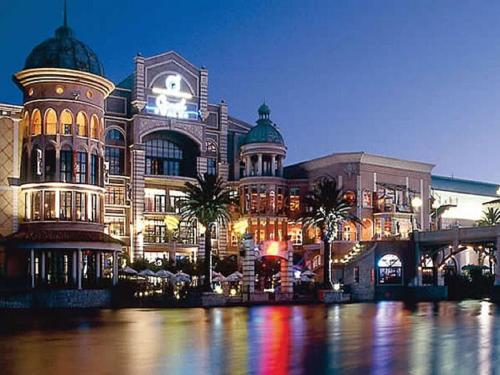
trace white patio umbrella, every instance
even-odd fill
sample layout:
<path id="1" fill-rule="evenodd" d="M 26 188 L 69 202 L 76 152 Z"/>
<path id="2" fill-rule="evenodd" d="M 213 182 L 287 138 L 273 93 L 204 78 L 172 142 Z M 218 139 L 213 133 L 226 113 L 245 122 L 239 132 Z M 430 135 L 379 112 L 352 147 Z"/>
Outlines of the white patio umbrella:
<path id="1" fill-rule="evenodd" d="M 222 274 L 216 273 L 216 275 L 213 275 L 212 278 L 212 282 L 224 282 L 226 279 Z"/>
<path id="2" fill-rule="evenodd" d="M 306 275 L 301 275 L 300 280 L 302 282 L 313 282 L 314 280 L 313 278 Z"/>
<path id="3" fill-rule="evenodd" d="M 125 267 L 125 268 L 120 271 L 123 273 L 129 275 L 136 275 L 138 272 L 134 269 L 128 266 Z"/>
<path id="4" fill-rule="evenodd" d="M 163 269 L 156 272 L 155 276 L 166 279 L 171 279 L 175 278 L 175 275 L 171 272 Z"/>
<path id="5" fill-rule="evenodd" d="M 226 277 L 226 281 L 230 282 L 234 282 L 239 281 L 241 280 L 243 276 L 240 272 L 237 271 L 231 274 Z"/>
<path id="6" fill-rule="evenodd" d="M 310 278 L 315 276 L 317 275 L 313 272 L 309 270 L 307 270 L 301 273 L 301 277 L 302 275 Z"/>
<path id="7" fill-rule="evenodd" d="M 156 276 L 154 272 L 153 271 L 149 269 L 146 269 L 141 271 L 137 274 L 140 276 L 147 277 L 154 277 Z"/>
<path id="8" fill-rule="evenodd" d="M 177 282 L 190 282 L 191 280 L 191 276 L 187 274 L 180 271 L 174 275 Z"/>

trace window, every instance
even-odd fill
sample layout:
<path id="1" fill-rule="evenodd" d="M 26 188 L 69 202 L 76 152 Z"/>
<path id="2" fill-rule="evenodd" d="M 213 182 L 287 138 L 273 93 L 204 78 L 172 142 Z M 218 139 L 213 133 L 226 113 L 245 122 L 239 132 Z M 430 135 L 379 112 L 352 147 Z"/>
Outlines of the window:
<path id="1" fill-rule="evenodd" d="M 76 174 L 76 182 L 79 183 L 86 183 L 87 161 L 87 154 L 84 152 L 77 152 Z"/>
<path id="2" fill-rule="evenodd" d="M 91 155 L 90 172 L 90 184 L 94 185 L 98 185 L 98 172 L 99 168 L 98 157 L 95 153 Z"/>
<path id="3" fill-rule="evenodd" d="M 163 175 L 180 176 L 180 163 L 183 158 L 183 153 L 179 146 L 169 141 L 157 139 L 155 139 L 145 142 L 146 148 L 146 174 L 151 175 Z"/>
<path id="4" fill-rule="evenodd" d="M 56 179 L 56 153 L 54 149 L 50 148 L 45 150 L 45 158 L 44 162 L 45 168 L 45 181 L 55 181 Z"/>
<path id="5" fill-rule="evenodd" d="M 108 229 L 108 233 L 113 236 L 125 236 L 126 232 L 125 231 L 125 218 L 123 217 L 106 217 L 105 219 L 105 223 Z"/>
<path id="6" fill-rule="evenodd" d="M 61 191 L 60 194 L 60 220 L 64 220 L 69 221 L 72 219 L 72 192 L 68 191 Z"/>
<path id="7" fill-rule="evenodd" d="M 31 218 L 36 221 L 41 220 L 41 192 L 39 191 L 35 191 L 37 192 L 32 193 L 32 203 L 31 201 L 32 207 L 32 211 Z"/>
<path id="8" fill-rule="evenodd" d="M 53 109 L 49 109 L 46 111 L 45 118 L 45 134 L 50 135 L 56 135 L 57 133 L 57 117 L 56 113 Z"/>
<path id="9" fill-rule="evenodd" d="M 216 159 L 210 158 L 208 158 L 207 161 L 207 174 L 210 175 L 216 175 L 217 173 L 217 164 Z"/>
<path id="10" fill-rule="evenodd" d="M 91 118 L 91 129 L 90 134 L 91 132 L 91 138 L 96 139 L 100 138 L 99 137 L 99 121 L 97 116 L 95 115 L 94 114 Z"/>
<path id="11" fill-rule="evenodd" d="M 98 214 L 97 199 L 97 195 L 95 194 L 91 194 L 90 197 L 91 198 L 90 205 L 90 214 L 89 221 L 93 222 L 97 222 L 99 221 Z"/>
<path id="12" fill-rule="evenodd" d="M 124 187 L 114 186 L 108 186 L 106 192 L 105 198 L 106 200 L 106 204 L 115 205 L 125 205 L 125 189 Z"/>
<path id="13" fill-rule="evenodd" d="M 166 199 L 165 195 L 155 195 L 154 198 L 154 211 L 157 212 L 166 212 Z"/>
<path id="14" fill-rule="evenodd" d="M 372 206 L 372 192 L 367 190 L 364 190 L 363 192 L 362 199 L 363 199 L 362 203 L 364 208 L 371 208 Z"/>
<path id="15" fill-rule="evenodd" d="M 76 124 L 77 135 L 85 137 L 88 136 L 87 127 L 87 119 L 86 115 L 82 112 L 77 113 Z"/>
<path id="16" fill-rule="evenodd" d="M 61 181 L 64 182 L 72 182 L 73 168 L 73 160 L 72 162 L 73 155 L 72 151 L 68 150 L 61 150 L 60 155 L 60 171 Z"/>
<path id="17" fill-rule="evenodd" d="M 40 110 L 36 109 L 33 111 L 32 118 L 31 130 L 33 136 L 40 135 L 42 132 L 42 122 Z"/>
<path id="18" fill-rule="evenodd" d="M 207 152 L 212 153 L 217 153 L 217 145 L 212 141 L 207 141 L 206 144 L 206 148 Z"/>
<path id="19" fill-rule="evenodd" d="M 27 110 L 24 114 L 22 124 L 22 134 L 23 138 L 25 138 L 29 136 L 29 128 L 30 124 L 29 117 L 29 113 Z"/>
<path id="20" fill-rule="evenodd" d="M 421 263 L 422 279 L 422 284 L 425 285 L 432 285 L 434 282 L 434 264 L 432 258 L 428 256 L 425 256 Z"/>
<path id="21" fill-rule="evenodd" d="M 359 267 L 357 266 L 355 266 L 353 271 L 354 273 L 354 281 L 355 283 L 359 283 L 360 277 Z"/>
<path id="22" fill-rule="evenodd" d="M 144 241 L 147 243 L 166 243 L 166 229 L 165 224 L 163 220 L 148 220 L 145 225 L 145 232 Z"/>
<path id="23" fill-rule="evenodd" d="M 290 212 L 293 213 L 298 213 L 300 210 L 300 189 L 297 187 L 294 187 L 290 188 Z"/>
<path id="24" fill-rule="evenodd" d="M 400 260 L 396 255 L 392 254 L 386 254 L 379 260 L 377 264 L 378 268 L 378 280 L 379 284 L 384 285 L 401 285 L 403 280 L 402 279 L 402 264 Z"/>
<path id="25" fill-rule="evenodd" d="M 64 135 L 72 135 L 73 117 L 72 113 L 68 110 L 66 109 L 62 111 L 60 120 L 61 126 L 61 133 Z"/>
<path id="26" fill-rule="evenodd" d="M 47 220 L 53 220 L 56 218 L 55 203 L 55 192 L 53 191 L 45 191 L 44 194 L 44 219 Z"/>
<path id="27" fill-rule="evenodd" d="M 169 192 L 169 211 L 172 212 L 179 213 L 179 206 L 178 208 L 179 203 L 178 202 L 186 199 L 186 197 L 185 193 L 181 191 L 171 190 Z"/>
<path id="28" fill-rule="evenodd" d="M 122 148 L 106 146 L 105 153 L 105 159 L 109 164 L 109 169 L 108 171 L 110 175 L 123 175 L 124 157 L 124 149 Z"/>
<path id="29" fill-rule="evenodd" d="M 76 192 L 75 195 L 76 221 L 85 221 L 86 219 L 86 193 Z"/>

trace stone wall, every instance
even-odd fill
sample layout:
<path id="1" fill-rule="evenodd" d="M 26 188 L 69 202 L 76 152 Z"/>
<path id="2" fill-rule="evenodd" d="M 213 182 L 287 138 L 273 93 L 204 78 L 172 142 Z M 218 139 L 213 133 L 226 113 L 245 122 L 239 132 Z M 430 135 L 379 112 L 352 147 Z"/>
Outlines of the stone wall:
<path id="1" fill-rule="evenodd" d="M 375 254 L 373 250 L 370 250 L 356 261 L 346 266 L 344 272 L 344 284 L 349 286 L 352 299 L 358 301 L 369 300 L 373 300 L 375 291 L 374 268 L 374 262 Z M 359 274 L 359 281 L 355 281 L 355 270 L 358 266 Z"/>
<path id="2" fill-rule="evenodd" d="M 0 309 L 18 309 L 41 308 L 45 309 L 58 308 L 102 308 L 111 306 L 111 290 L 107 289 L 78 290 L 72 289 L 66 289 L 62 290 L 38 290 L 26 292 L 4 294 L 0 296 Z"/>

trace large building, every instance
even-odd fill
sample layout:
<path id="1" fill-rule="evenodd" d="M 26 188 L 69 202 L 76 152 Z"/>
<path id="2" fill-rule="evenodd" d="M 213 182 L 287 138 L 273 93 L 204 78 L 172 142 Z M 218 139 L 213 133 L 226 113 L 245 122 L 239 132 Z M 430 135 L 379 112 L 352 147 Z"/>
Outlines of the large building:
<path id="1" fill-rule="evenodd" d="M 335 240 L 343 255 L 362 241 L 408 240 L 414 230 L 428 230 L 438 225 L 433 213 L 435 209 L 456 202 L 456 196 L 469 193 L 482 204 L 495 198 L 499 188 L 467 189 L 475 183 L 462 184 L 467 191 L 458 191 L 444 178 L 431 176 L 433 165 L 358 152 L 333 154 L 285 167 L 286 143 L 281 131 L 272 121 L 270 108 L 265 103 L 257 110 L 256 125 L 232 117 L 224 101 L 212 104 L 208 102 L 209 84 L 207 68 L 197 67 L 173 51 L 149 57 L 135 55 L 132 73 L 116 85 L 105 78 L 103 67 L 92 50 L 76 38 L 66 23 L 54 35 L 34 48 L 21 71 L 15 74 L 15 80 L 24 94 L 23 105 L 0 105 L 0 234 L 5 237 L 2 263 L 9 274 L 21 275 L 27 271 L 33 282 L 50 278 L 80 284 L 87 277 L 115 274 L 104 270 L 117 264 L 108 258 L 120 249 L 133 259 L 194 258 L 203 255 L 204 228 L 195 222 L 182 222 L 172 234 L 168 218 L 177 216 L 177 201 L 184 199 L 183 186 L 202 173 L 214 174 L 226 181 L 241 202 L 233 211 L 234 222 L 244 220 L 257 243 L 267 240 L 283 240 L 289 236 L 297 251 L 310 252 L 308 267 L 318 269 L 321 260 L 318 234 L 313 230 L 304 230 L 300 222 L 304 197 L 323 176 L 335 177 L 364 225 L 344 224 Z M 221 256 L 239 253 L 239 236 L 230 223 L 225 226 L 218 224 L 213 232 L 212 249 Z M 453 207 L 440 217 L 439 226 L 452 224 Z M 28 264 L 17 264 L 15 254 L 28 254 Z"/>

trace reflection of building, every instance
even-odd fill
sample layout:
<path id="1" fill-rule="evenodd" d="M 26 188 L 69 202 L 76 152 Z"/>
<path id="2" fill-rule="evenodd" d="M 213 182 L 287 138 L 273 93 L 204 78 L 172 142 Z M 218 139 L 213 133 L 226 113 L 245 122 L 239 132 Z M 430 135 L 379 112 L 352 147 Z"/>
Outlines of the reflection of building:
<path id="1" fill-rule="evenodd" d="M 284 167 L 287 148 L 281 132 L 271 120 L 269 107 L 264 104 L 259 108 L 256 126 L 229 116 L 226 102 L 208 103 L 208 70 L 196 67 L 173 51 L 150 57 L 136 56 L 132 73 L 116 86 L 104 78 L 102 68 L 93 52 L 73 37 L 68 28 L 58 29 L 57 36 L 36 47 L 28 58 L 25 70 L 15 75 L 25 95 L 24 106 L 0 105 L 0 150 L 8 161 L 0 166 L 0 196 L 2 200 L 0 233 L 5 236 L 31 228 L 58 228 L 62 231 L 93 230 L 106 239 L 116 238 L 124 242 L 124 250 L 134 258 L 196 257 L 203 246 L 202 228 L 196 222 L 180 223 L 178 231 L 170 234 L 164 217 L 177 215 L 177 202 L 184 199 L 183 186 L 198 174 L 216 174 L 226 181 L 240 198 L 240 208 L 234 208 L 234 218 L 248 220 L 248 230 L 257 242 L 290 238 L 296 249 L 311 249 L 315 255 L 309 262 L 312 269 L 320 266 L 318 235 L 314 230 L 303 231 L 299 218 L 303 210 L 303 198 L 318 179 L 326 176 L 335 177 L 353 203 L 355 212 L 363 221 L 364 226 L 347 224 L 340 228 L 336 244 L 346 252 L 359 241 L 406 240 L 413 230 L 430 229 L 430 195 L 441 205 L 461 194 L 481 195 L 480 203 L 496 199 L 496 190 L 491 186 L 485 194 L 442 187 L 446 179 L 431 177 L 432 165 L 357 152 L 334 154 Z M 213 232 L 213 250 L 222 255 L 237 254 L 239 249 L 238 236 L 230 226 L 217 226 Z M 62 53 L 55 56 L 49 46 L 70 45 L 70 57 Z M 451 209 L 440 217 L 449 223 L 456 220 Z"/>

